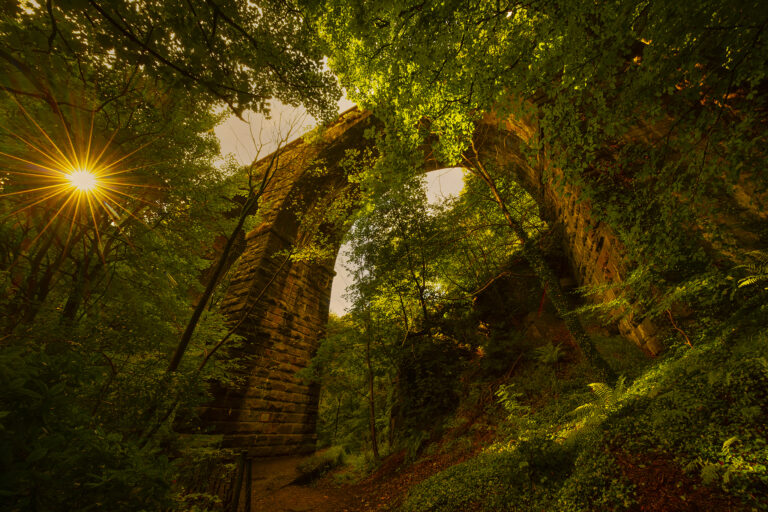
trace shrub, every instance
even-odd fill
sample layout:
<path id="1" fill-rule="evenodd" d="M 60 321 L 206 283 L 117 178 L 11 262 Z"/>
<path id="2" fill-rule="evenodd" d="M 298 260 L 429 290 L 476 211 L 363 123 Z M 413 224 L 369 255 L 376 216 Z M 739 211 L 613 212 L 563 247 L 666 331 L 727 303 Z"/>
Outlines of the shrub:
<path id="1" fill-rule="evenodd" d="M 329 471 L 343 464 L 346 453 L 342 446 L 334 446 L 318 452 L 301 462 L 298 467 L 301 476 L 297 479 L 296 483 L 308 483 L 318 478 Z"/>

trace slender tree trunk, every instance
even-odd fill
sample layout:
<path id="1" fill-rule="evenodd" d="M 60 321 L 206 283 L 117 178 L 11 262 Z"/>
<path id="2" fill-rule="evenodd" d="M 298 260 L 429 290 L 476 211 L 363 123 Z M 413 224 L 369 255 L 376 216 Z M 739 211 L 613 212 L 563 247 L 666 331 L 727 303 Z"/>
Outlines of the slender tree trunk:
<path id="1" fill-rule="evenodd" d="M 423 277 L 421 281 L 416 274 L 414 268 L 414 264 L 412 260 L 411 249 L 407 241 L 405 244 L 409 270 L 418 294 L 418 299 L 422 310 L 424 327 L 428 329 L 429 323 L 428 313 L 425 296 L 426 286 L 422 283 Z M 401 232 L 405 241 L 407 238 L 401 226 Z"/>
<path id="2" fill-rule="evenodd" d="M 7 318 L 11 321 L 9 331 L 19 323 L 26 324 L 32 323 L 40 309 L 42 300 L 46 298 L 49 291 L 50 277 L 59 267 L 64 259 L 58 256 L 53 263 L 47 265 L 42 277 L 38 280 L 38 275 L 43 258 L 47 255 L 49 250 L 56 235 L 53 231 L 31 260 L 29 273 L 22 288 L 17 294 L 16 303 L 21 299 L 25 303 L 16 305 L 14 313 Z"/>
<path id="3" fill-rule="evenodd" d="M 169 363 L 166 373 L 170 373 L 178 369 L 178 367 L 204 311 L 214 292 L 228 261 L 236 239 L 248 216 L 257 209 L 259 200 L 279 167 L 279 160 L 283 144 L 290 135 L 290 131 L 284 140 L 280 142 L 275 150 L 267 167 L 264 171 L 260 186 L 256 187 L 253 183 L 253 175 L 249 173 L 249 197 L 244 203 L 236 226 L 228 238 L 222 253 L 201 297 L 198 301 Z"/>
<path id="4" fill-rule="evenodd" d="M 78 310 L 82 301 L 84 293 L 86 276 L 85 275 L 88 264 L 88 260 L 84 259 L 78 267 L 75 278 L 73 282 L 73 287 L 70 292 L 62 312 L 60 323 L 65 326 L 71 326 L 74 322 Z"/>
<path id="5" fill-rule="evenodd" d="M 62 312 L 61 321 L 61 325 L 69 326 L 74 323 L 77 313 L 83 301 L 87 280 L 93 276 L 88 276 L 88 271 L 91 264 L 91 258 L 95 256 L 99 250 L 96 239 L 91 244 L 90 250 L 83 254 L 83 258 L 77 268 L 72 290 L 70 292 Z"/>
<path id="6" fill-rule="evenodd" d="M 166 372 L 169 373 L 177 370 L 183 356 L 187 348 L 202 315 L 216 287 L 229 259 L 232 249 L 240 231 L 242 228 L 248 215 L 257 204 L 258 196 L 256 196 L 247 201 L 242 210 L 236 226 L 228 238 L 225 246 L 212 275 L 211 275 L 203 293 L 199 299 L 175 350 Z"/>
<path id="7" fill-rule="evenodd" d="M 572 310 L 556 276 L 546 261 L 542 252 L 530 239 L 523 225 L 511 215 L 492 178 L 478 161 L 478 166 L 470 166 L 470 171 L 482 179 L 488 186 L 491 191 L 495 201 L 501 210 L 508 224 L 517 237 L 521 240 L 523 254 L 539 279 L 544 289 L 548 291 L 550 299 L 574 340 L 588 362 L 596 371 L 599 377 L 612 385 L 618 377 L 595 348 L 591 339 L 585 330 L 579 317 Z"/>
<path id="8" fill-rule="evenodd" d="M 337 407 L 335 417 L 334 428 L 334 432 L 332 438 L 332 445 L 335 444 L 336 436 L 337 438 L 338 427 L 339 417 L 341 402 L 341 396 L 337 397 Z"/>
<path id="9" fill-rule="evenodd" d="M 373 454 L 376 459 L 380 458 L 378 447 L 376 426 L 375 419 L 376 421 L 374 386 L 374 377 L 372 367 L 370 354 L 371 342 L 369 336 L 366 346 L 366 361 L 368 373 L 369 401 L 369 423 L 372 447 Z"/>
<path id="10" fill-rule="evenodd" d="M 390 447 L 394 446 L 395 440 L 395 434 L 397 423 L 397 390 L 399 382 L 399 369 L 394 380 L 390 385 L 389 400 L 390 405 L 389 410 L 389 424 L 388 441 Z"/>

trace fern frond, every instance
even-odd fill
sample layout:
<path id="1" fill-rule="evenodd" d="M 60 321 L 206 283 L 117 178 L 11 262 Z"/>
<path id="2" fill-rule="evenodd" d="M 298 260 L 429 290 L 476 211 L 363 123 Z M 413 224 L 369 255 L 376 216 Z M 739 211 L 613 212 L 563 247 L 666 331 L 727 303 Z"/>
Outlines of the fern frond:
<path id="1" fill-rule="evenodd" d="M 534 351 L 534 358 L 538 361 L 545 364 L 556 364 L 565 356 L 565 352 L 561 346 L 561 344 L 551 344 L 536 348 Z"/>
<path id="2" fill-rule="evenodd" d="M 739 265 L 736 268 L 745 270 L 749 275 L 743 278 L 738 281 L 738 288 L 750 286 L 763 281 L 768 281 L 768 253 L 760 251 L 752 251 L 746 254 L 754 260 L 752 262 Z"/>
<path id="3" fill-rule="evenodd" d="M 624 396 L 628 390 L 628 386 L 626 384 L 626 377 L 622 375 L 618 379 L 614 388 L 614 397 L 620 398 Z"/>
<path id="4" fill-rule="evenodd" d="M 607 398 L 609 398 L 612 392 L 613 391 L 611 387 L 603 383 L 593 383 L 589 384 L 589 386 L 601 402 L 605 402 Z"/>
<path id="5" fill-rule="evenodd" d="M 737 268 L 742 268 L 753 274 L 764 274 L 768 273 L 768 263 L 753 263 L 751 264 L 747 264 L 738 266 Z"/>
<path id="6" fill-rule="evenodd" d="M 752 275 L 742 279 L 738 283 L 738 287 L 740 288 L 754 284 L 763 281 L 768 280 L 768 273 L 761 275 Z"/>
<path id="7" fill-rule="evenodd" d="M 740 440 L 738 436 L 733 436 L 725 441 L 722 446 L 722 452 L 727 454 L 730 450 L 730 446 L 734 444 L 736 442 Z"/>
<path id="8" fill-rule="evenodd" d="M 592 414 L 597 409 L 595 403 L 587 403 L 580 406 L 573 410 L 570 414 L 574 416 L 578 421 Z"/>
<path id="9" fill-rule="evenodd" d="M 591 383 L 589 385 L 596 398 L 591 402 L 582 405 L 570 412 L 578 420 L 586 419 L 586 424 L 591 424 L 599 421 L 605 418 L 608 413 L 623 399 L 628 390 L 625 377 L 623 376 L 618 379 L 616 384 L 613 388 L 603 383 Z"/>

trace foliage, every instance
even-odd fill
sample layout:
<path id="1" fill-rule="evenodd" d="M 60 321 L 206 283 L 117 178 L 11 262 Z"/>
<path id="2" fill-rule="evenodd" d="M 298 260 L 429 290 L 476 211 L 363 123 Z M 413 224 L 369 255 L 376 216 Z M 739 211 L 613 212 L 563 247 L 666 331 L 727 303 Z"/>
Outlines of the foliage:
<path id="1" fill-rule="evenodd" d="M 720 0 L 693 3 L 632 1 L 594 4 L 568 0 L 548 0 L 531 4 L 397 1 L 383 6 L 367 1 L 308 1 L 330 54 L 329 63 L 352 99 L 377 113 L 387 127 L 385 158 L 391 167 L 412 173 L 412 158 L 427 141 L 444 163 L 453 164 L 467 157 L 477 122 L 498 126 L 505 142 L 492 145 L 486 152 L 509 152 L 510 143 L 517 146 L 514 163 L 503 159 L 508 176 L 526 182 L 526 168 L 542 169 L 541 183 L 551 183 L 555 191 L 589 203 L 593 219 L 608 224 L 625 246 L 629 271 L 637 265 L 647 273 L 646 286 L 632 290 L 631 304 L 642 299 L 639 312 L 665 293 L 684 287 L 699 274 L 740 263 L 736 254 L 742 246 L 763 247 L 767 240 L 760 220 L 765 196 L 765 88 L 767 71 L 766 14 L 760 1 L 728 2 Z"/>
<path id="2" fill-rule="evenodd" d="M 334 446 L 323 450 L 319 451 L 314 454 L 300 463 L 297 469 L 303 475 L 299 478 L 303 482 L 307 482 L 318 478 L 327 472 L 343 464 L 346 453 L 343 447 L 338 446 Z"/>
<path id="3" fill-rule="evenodd" d="M 544 364 L 556 364 L 565 357 L 565 352 L 559 344 L 550 343 L 534 349 L 534 358 L 538 361 Z"/>
<path id="4" fill-rule="evenodd" d="M 756 284 L 768 280 L 768 254 L 759 252 L 753 253 L 754 259 L 752 263 L 740 266 L 750 274 L 746 277 L 742 278 L 738 283 L 739 288 Z"/>
<path id="5" fill-rule="evenodd" d="M 458 404 L 459 377 L 463 367 L 463 352 L 455 345 L 444 340 L 435 340 L 414 344 L 408 354 L 402 358 L 398 367 L 398 378 L 396 390 L 396 426 L 399 430 L 396 437 L 407 438 L 413 443 L 413 436 L 417 437 L 416 448 L 413 452 L 418 451 L 418 446 L 427 436 L 424 432 L 435 433 L 441 419 L 453 412 Z"/>
<path id="6" fill-rule="evenodd" d="M 497 365 L 505 371 L 509 367 L 510 341 L 477 336 L 477 320 L 471 311 L 471 298 L 489 284 L 518 249 L 517 243 L 510 241 L 499 212 L 488 204 L 485 191 L 471 175 L 465 176 L 465 190 L 458 199 L 433 206 L 427 204 L 421 179 L 405 180 L 399 187 L 382 190 L 371 182 L 376 165 L 355 175 L 355 180 L 360 184 L 362 205 L 347 236 L 351 243 L 351 255 L 355 264 L 356 280 L 352 290 L 353 308 L 343 319 L 331 319 L 328 336 L 321 344 L 310 372 L 322 385 L 319 428 L 321 445 L 340 443 L 352 449 L 361 449 L 359 440 L 372 438 L 365 420 L 370 404 L 370 391 L 366 390 L 365 353 L 369 342 L 375 393 L 376 427 L 390 450 L 403 445 L 411 455 L 417 454 L 425 441 L 439 434 L 440 419 L 451 413 L 458 402 L 459 377 L 470 353 L 468 347 L 483 346 L 487 365 Z M 521 188 L 512 186 L 507 191 L 521 210 L 535 210 L 532 200 Z M 534 233 L 543 226 L 532 211 L 527 228 Z"/>
<path id="7" fill-rule="evenodd" d="M 13 80 L 16 75 L 30 80 L 20 91 L 55 102 L 58 89 L 48 88 L 40 77 L 52 77 L 53 65 L 62 65 L 66 68 L 80 68 L 91 83 L 120 81 L 122 75 L 137 83 L 147 79 L 148 85 L 164 96 L 197 98 L 207 105 L 225 105 L 239 115 L 245 110 L 268 113 L 270 100 L 276 98 L 288 105 L 304 104 L 312 115 L 326 118 L 335 114 L 335 103 L 340 95 L 334 77 L 322 68 L 322 57 L 315 35 L 297 6 L 282 2 L 262 1 L 257 4 L 244 1 L 226 3 L 146 0 L 139 2 L 73 2 L 69 5 L 18 2 L 3 11 L 2 33 L 9 46 L 0 56 L 6 67 L 14 70 L 6 76 L 11 82 L 2 84 L 13 92 L 19 92 L 19 81 Z"/>
<path id="8" fill-rule="evenodd" d="M 218 147 L 212 132 L 224 107 L 239 115 L 248 109 L 267 114 L 273 97 L 328 120 L 340 93 L 335 78 L 324 66 L 324 57 L 352 99 L 373 110 L 384 126 L 372 130 L 377 151 L 348 151 L 340 167 L 346 175 L 322 205 L 294 205 L 307 234 L 293 260 L 328 260 L 347 227 L 356 271 L 350 314 L 333 320 L 306 377 L 322 384 L 318 429 L 321 444 L 335 447 L 306 463 L 309 474 L 339 463 L 346 449 L 356 450 L 355 466 L 369 470 L 381 455 L 404 446 L 414 458 L 441 430 L 462 396 L 495 396 L 506 412 L 496 446 L 413 487 L 405 510 L 556 510 L 627 509 L 643 497 L 629 484 L 627 460 L 659 455 L 692 478 L 751 507 L 766 509 L 760 498 L 768 494 L 766 290 L 753 285 L 766 280 L 765 254 L 744 252 L 765 246 L 767 13 L 760 0 L 683 2 L 545 0 L 508 6 L 493 2 L 325 0 L 91 2 L 3 2 L 0 24 L 0 155 L 0 216 L 0 495 L 15 509 L 144 510 L 217 507 L 216 499 L 185 484 L 223 455 L 215 438 L 200 444 L 197 411 L 207 400 L 210 383 L 232 383 L 243 360 L 220 308 L 232 248 L 259 219 L 252 170 L 215 164 Z M 587 336 L 540 247 L 560 235 L 562 214 L 547 199 L 553 194 L 572 199 L 617 235 L 626 256 L 625 280 L 592 291 L 611 292 L 616 299 L 588 310 L 608 312 L 601 320 L 663 318 L 686 344 L 670 336 L 668 353 L 650 365 L 607 336 Z M 522 255 L 527 259 L 588 360 L 627 377 L 604 385 L 584 362 L 566 363 L 561 345 L 549 344 L 525 359 L 526 340 L 509 325 L 489 333 L 473 303 Z M 61 166 L 54 145 L 76 155 L 98 148 L 118 166 L 127 192 L 118 199 L 94 203 L 104 211 L 68 210 L 64 199 L 35 190 L 17 176 L 37 176 L 46 165 Z M 422 186 L 425 151 L 430 162 L 466 165 L 465 190 L 459 199 L 429 207 Z M 483 391 L 462 389 L 473 354 L 478 357 Z M 322 180 L 328 171 L 320 162 L 303 177 Z M 42 146 L 55 155 L 41 161 Z M 170 369 L 165 360 L 178 347 Z"/>
<path id="9" fill-rule="evenodd" d="M 740 498 L 753 506 L 761 506 L 756 497 L 766 492 L 768 481 L 764 460 L 768 453 L 761 431 L 765 419 L 764 394 L 768 371 L 763 355 L 768 337 L 764 329 L 747 331 L 737 339 L 725 344 L 714 341 L 699 344 L 696 348 L 649 371 L 630 388 L 629 393 L 638 395 L 635 403 L 620 412 L 612 428 L 626 436 L 626 449 L 633 451 L 658 450 L 674 454 L 681 467 Z M 712 465 L 720 466 L 719 479 L 713 479 Z"/>
<path id="10" fill-rule="evenodd" d="M 582 428 L 589 428 L 602 421 L 611 413 L 618 409 L 627 393 L 627 388 L 624 377 L 620 377 L 616 384 L 612 387 L 602 383 L 591 383 L 589 386 L 595 396 L 595 400 L 577 407 L 572 413 L 578 420 L 582 422 Z"/>
<path id="11" fill-rule="evenodd" d="M 605 457 L 594 459 L 577 455 L 573 447 L 560 445 L 544 439 L 536 439 L 519 443 L 514 451 L 501 451 L 484 453 L 466 462 L 454 466 L 414 487 L 402 510 L 409 511 L 439 511 L 466 510 L 468 506 L 478 510 L 501 510 L 520 511 L 536 509 L 559 510 L 613 509 L 625 503 L 628 485 L 620 480 L 611 481 L 617 474 L 616 468 Z"/>
<path id="12" fill-rule="evenodd" d="M 308 1 L 330 54 L 330 64 L 353 99 L 378 114 L 386 127 L 378 142 L 381 157 L 374 171 L 382 188 L 407 183 L 420 169 L 424 146 L 432 146 L 430 156 L 448 164 L 467 163 L 488 126 L 497 125 L 502 142 L 491 141 L 486 153 L 501 155 L 490 173 L 477 173 L 490 188 L 503 192 L 515 181 L 546 197 L 551 191 L 588 206 L 594 223 L 606 223 L 623 245 L 628 276 L 611 305 L 607 324 L 622 314 L 636 322 L 664 319 L 688 344 L 667 340 L 675 349 L 658 364 L 645 364 L 626 373 L 636 379 L 594 386 L 592 400 L 584 394 L 590 373 L 580 366 L 559 370 L 528 363 L 514 388 L 502 388 L 500 397 L 510 412 L 509 441 L 497 455 L 484 454 L 415 486 L 405 509 L 448 510 L 468 508 L 569 510 L 630 508 L 635 497 L 615 451 L 643 454 L 655 449 L 728 491 L 753 507 L 764 492 L 764 446 L 751 439 L 760 437 L 762 365 L 754 360 L 766 334 L 744 334 L 762 321 L 758 307 L 765 294 L 745 286 L 739 289 L 731 273 L 743 261 L 742 246 L 764 247 L 765 150 L 766 12 L 757 1 L 730 3 L 717 0 L 682 6 L 674 2 L 621 2 L 594 4 L 556 0 L 509 6 L 485 2 L 390 2 L 383 6 L 366 1 Z M 725 471 L 712 458 L 732 453 L 743 437 L 750 439 L 749 453 L 739 453 Z M 367 282 L 381 283 L 383 266 Z M 554 220 L 563 221 L 560 212 L 543 211 Z M 548 460 L 563 462 L 550 473 Z M 418 325 L 431 318 L 427 307 Z M 429 305 L 440 312 L 439 299 Z M 663 381 L 664 393 L 653 391 Z"/>
<path id="13" fill-rule="evenodd" d="M 206 249 L 227 221 L 212 214 L 228 206 L 215 197 L 231 186 L 221 174 L 204 163 L 217 148 L 204 133 L 194 145 L 195 131 L 215 121 L 215 116 L 197 116 L 202 124 L 175 131 L 177 138 L 166 141 L 166 155 L 177 154 L 177 166 L 164 164 L 146 173 L 165 173 L 165 182 L 174 188 L 157 197 L 126 201 L 121 222 L 106 226 L 100 234 L 87 225 L 72 235 L 79 242 L 66 245 L 68 223 L 60 222 L 43 231 L 47 217 L 54 214 L 49 205 L 15 214 L 16 223 L 5 225 L 0 243 L 7 272 L 3 277 L 3 375 L 6 380 L 2 397 L 3 492 L 9 502 L 23 508 L 59 509 L 63 506 L 82 509 L 102 505 L 121 510 L 174 508 L 175 493 L 172 484 L 181 465 L 189 462 L 194 450 L 184 450 L 172 424 L 187 429 L 197 429 L 193 410 L 207 398 L 205 380 L 219 377 L 239 365 L 222 361 L 197 374 L 195 361 L 187 361 L 181 374 L 169 379 L 164 373 L 167 358 L 187 316 L 189 295 L 198 292 L 200 272 L 208 266 Z M 215 309 L 204 317 L 189 356 L 199 361 L 205 345 L 214 343 L 227 330 Z M 1 206 L 6 216 L 19 206 L 10 201 Z"/>
<path id="14" fill-rule="evenodd" d="M 267 114 L 273 97 L 293 106 L 301 103 L 318 118 L 335 114 L 338 87 L 329 72 L 323 70 L 315 36 L 298 11 L 283 3 L 148 2 L 4 2 L 0 20 L 0 150 L 2 154 L 0 224 L 0 369 L 4 388 L 0 391 L 1 501 L 15 510 L 103 509 L 118 510 L 164 510 L 193 506 L 198 510 L 220 507 L 198 474 L 210 462 L 228 458 L 217 446 L 221 437 L 209 436 L 201 443 L 198 413 L 209 397 L 210 383 L 228 384 L 236 380 L 243 358 L 236 353 L 239 343 L 219 310 L 231 258 L 222 255 L 223 240 L 243 241 L 246 228 L 259 220 L 251 195 L 250 169 L 241 169 L 229 158 L 221 159 L 213 128 L 223 119 L 222 106 L 238 114 L 248 109 Z M 82 194 L 83 208 L 72 208 L 74 191 L 52 197 L 39 179 L 42 172 L 69 171 L 62 158 L 75 167 L 92 165 L 101 152 L 99 166 L 117 173 L 102 180 L 102 190 L 120 184 L 108 197 Z M 168 359 L 186 327 L 193 326 L 177 359 L 168 372 Z M 193 303 L 202 303 L 199 320 L 189 320 Z M 222 272 L 210 272 L 221 259 Z"/>
<path id="15" fill-rule="evenodd" d="M 318 424 L 319 446 L 340 446 L 350 450 L 359 451 L 372 446 L 368 428 L 369 414 L 368 409 L 370 400 L 367 368 L 365 358 L 365 347 L 368 340 L 364 320 L 350 315 L 340 318 L 331 316 L 326 336 L 322 341 L 310 367 L 301 373 L 308 378 L 322 383 Z M 390 380 L 393 371 L 388 354 L 388 347 L 377 337 L 371 347 L 372 368 L 374 380 L 374 399 L 380 413 L 386 411 L 387 392 L 382 383 Z M 387 438 L 389 423 L 383 414 L 376 419 L 383 437 Z"/>
<path id="16" fill-rule="evenodd" d="M 477 457 L 437 474 L 411 489 L 404 510 L 465 510 L 469 505 L 481 510 L 630 510 L 641 496 L 627 478 L 627 453 L 633 457 L 635 466 L 650 457 L 669 458 L 681 475 L 685 473 L 711 488 L 701 496 L 725 491 L 749 507 L 766 509 L 761 499 L 768 488 L 767 449 L 762 431 L 765 420 L 765 390 L 768 368 L 763 356 L 768 336 L 763 320 L 755 326 L 742 323 L 742 334 L 725 342 L 712 332 L 696 341 L 694 350 L 686 346 L 644 369 L 633 382 L 621 379 L 613 389 L 602 383 L 590 384 L 591 392 L 584 394 L 588 375 L 572 372 L 569 377 L 559 379 L 556 389 L 522 391 L 535 374 L 536 366 L 524 370 L 498 389 L 497 397 L 509 416 L 501 430 L 505 437 Z M 752 314 L 759 314 L 764 307 L 758 305 Z M 653 472 L 646 472 L 648 479 L 654 478 Z"/>

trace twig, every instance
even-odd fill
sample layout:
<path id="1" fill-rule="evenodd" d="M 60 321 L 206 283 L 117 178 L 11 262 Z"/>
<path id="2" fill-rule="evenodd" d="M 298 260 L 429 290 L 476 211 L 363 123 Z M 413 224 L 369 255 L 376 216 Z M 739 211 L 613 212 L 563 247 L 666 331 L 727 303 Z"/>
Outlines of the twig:
<path id="1" fill-rule="evenodd" d="M 671 313 L 671 310 L 667 309 L 666 312 L 673 327 L 677 331 L 682 334 L 685 339 L 687 344 L 692 348 L 693 348 L 693 346 L 687 334 L 679 327 L 678 326 L 674 320 Z"/>

